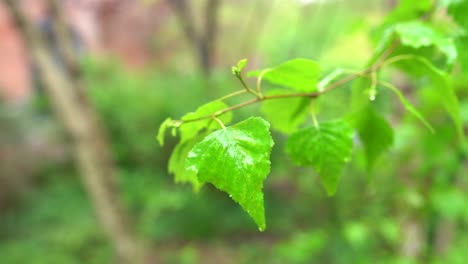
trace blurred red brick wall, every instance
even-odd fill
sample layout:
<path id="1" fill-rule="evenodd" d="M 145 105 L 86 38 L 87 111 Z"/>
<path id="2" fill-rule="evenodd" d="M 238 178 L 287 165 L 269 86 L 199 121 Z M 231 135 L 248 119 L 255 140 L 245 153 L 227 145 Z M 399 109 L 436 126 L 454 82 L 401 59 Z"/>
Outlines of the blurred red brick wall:
<path id="1" fill-rule="evenodd" d="M 132 66 L 141 66 L 146 64 L 154 57 L 152 53 L 151 42 L 153 34 L 164 22 L 169 10 L 165 1 L 154 1 L 152 5 L 143 4 L 143 1 L 129 0 L 60 0 L 64 5 L 64 10 L 67 21 L 78 33 L 83 41 L 87 51 L 96 54 L 106 54 L 118 57 L 126 64 Z M 26 100 L 33 94 L 31 82 L 30 65 L 25 47 L 7 11 L 0 1 L 0 97 L 9 102 L 20 102 Z M 44 0 L 22 0 L 24 9 L 31 21 L 40 22 L 46 15 Z"/>

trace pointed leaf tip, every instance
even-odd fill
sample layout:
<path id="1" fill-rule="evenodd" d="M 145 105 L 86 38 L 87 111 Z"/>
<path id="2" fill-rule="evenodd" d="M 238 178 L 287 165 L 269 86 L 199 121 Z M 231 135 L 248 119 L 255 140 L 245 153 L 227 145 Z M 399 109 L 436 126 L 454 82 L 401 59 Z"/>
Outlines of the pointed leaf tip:
<path id="1" fill-rule="evenodd" d="M 200 181 L 210 183 L 220 190 L 224 191 L 246 211 L 250 215 L 257 225 L 260 230 L 264 230 L 266 225 L 265 220 L 263 188 L 263 183 L 270 171 L 270 155 L 273 144 L 274 144 L 269 131 L 269 123 L 258 117 L 252 117 L 233 126 L 218 130 L 210 134 L 203 140 L 194 146 L 187 157 L 186 164 L 187 170 L 194 172 Z"/>
<path id="2" fill-rule="evenodd" d="M 242 72 L 246 65 L 248 61 L 247 59 L 244 59 L 240 60 L 237 64 L 237 68 L 239 72 Z"/>
<path id="3" fill-rule="evenodd" d="M 328 195 L 331 196 L 335 194 L 343 168 L 350 159 L 353 145 L 353 137 L 354 131 L 346 122 L 339 120 L 337 121 L 321 123 L 319 127 L 310 127 L 299 131 L 291 135 L 286 144 L 286 151 L 296 164 L 307 166 L 312 166 L 316 172 L 320 175 L 320 179 L 326 190 Z"/>

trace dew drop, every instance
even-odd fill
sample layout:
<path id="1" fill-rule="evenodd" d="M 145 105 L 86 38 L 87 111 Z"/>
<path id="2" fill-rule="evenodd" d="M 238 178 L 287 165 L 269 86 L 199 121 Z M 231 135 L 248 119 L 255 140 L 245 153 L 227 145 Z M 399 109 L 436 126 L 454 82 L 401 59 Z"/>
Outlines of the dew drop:
<path id="1" fill-rule="evenodd" d="M 349 158 L 345 158 L 342 160 L 346 163 L 350 161 L 350 159 Z"/>
<path id="2" fill-rule="evenodd" d="M 376 98 L 375 94 L 371 94 L 369 99 L 372 101 L 374 101 Z"/>

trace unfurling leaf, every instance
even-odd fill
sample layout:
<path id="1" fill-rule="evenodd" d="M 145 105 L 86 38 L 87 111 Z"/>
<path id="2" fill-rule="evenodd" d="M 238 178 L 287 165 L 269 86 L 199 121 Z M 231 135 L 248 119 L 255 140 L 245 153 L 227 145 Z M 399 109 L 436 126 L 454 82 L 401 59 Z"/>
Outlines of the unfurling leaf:
<path id="1" fill-rule="evenodd" d="M 244 59 L 240 60 L 237 64 L 237 68 L 239 72 L 242 72 L 245 67 L 247 63 L 247 59 Z"/>
<path id="2" fill-rule="evenodd" d="M 243 59 L 239 61 L 238 62 L 236 66 L 232 66 L 232 71 L 233 75 L 239 76 L 245 67 L 247 63 L 247 59 Z"/>
<path id="3" fill-rule="evenodd" d="M 187 171 L 195 174 L 200 182 L 205 182 L 213 184 L 217 188 L 225 192 L 245 210 L 250 215 L 261 230 L 265 229 L 265 220 L 263 190 L 263 183 L 270 171 L 270 155 L 273 144 L 274 144 L 269 131 L 269 123 L 258 117 L 252 117 L 233 126 L 218 130 L 210 134 L 203 140 L 195 145 L 188 155 L 186 162 Z"/>
<path id="4" fill-rule="evenodd" d="M 350 160 L 353 143 L 353 130 L 345 121 L 337 121 L 321 123 L 318 127 L 310 127 L 299 131 L 291 135 L 286 144 L 286 151 L 295 162 L 299 165 L 308 166 L 312 166 L 319 175 L 322 183 L 327 191 L 328 195 L 333 195 L 336 191 L 340 176 L 345 164 Z"/>

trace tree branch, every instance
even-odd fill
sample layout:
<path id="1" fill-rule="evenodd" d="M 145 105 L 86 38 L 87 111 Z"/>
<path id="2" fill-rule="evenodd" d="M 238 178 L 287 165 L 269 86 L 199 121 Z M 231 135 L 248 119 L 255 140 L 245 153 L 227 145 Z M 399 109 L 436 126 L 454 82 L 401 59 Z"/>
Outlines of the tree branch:
<path id="1" fill-rule="evenodd" d="M 385 62 L 388 57 L 389 57 L 399 44 L 398 42 L 394 42 L 376 61 L 376 62 L 369 67 L 361 71 L 354 73 L 326 86 L 323 90 L 324 91 L 295 93 L 284 94 L 265 96 L 259 96 L 256 98 L 224 109 L 216 112 L 212 114 L 193 119 L 183 120 L 174 120 L 174 122 L 180 125 L 187 123 L 199 121 L 219 116 L 237 109 L 268 100 L 281 99 L 288 98 L 301 97 L 305 97 L 316 98 L 333 90 L 343 85 L 360 77 L 375 73 L 380 70 L 383 66 L 387 65 Z M 245 83 L 241 78 L 241 82 L 244 87 L 247 87 Z"/>

